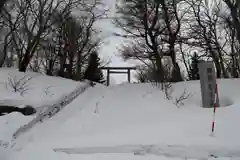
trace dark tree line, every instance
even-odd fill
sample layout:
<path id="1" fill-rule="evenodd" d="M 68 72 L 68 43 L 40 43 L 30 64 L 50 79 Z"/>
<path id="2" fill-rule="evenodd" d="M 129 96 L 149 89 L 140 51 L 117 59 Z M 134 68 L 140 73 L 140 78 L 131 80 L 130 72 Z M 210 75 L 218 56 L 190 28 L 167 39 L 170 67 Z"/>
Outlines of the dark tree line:
<path id="1" fill-rule="evenodd" d="M 85 1 L 73 0 L 61 0 L 57 1 L 51 0 L 10 0 L 8 1 L 1 1 L 0 5 L 2 12 L 0 19 L 1 34 L 0 41 L 0 67 L 17 67 L 22 72 L 29 70 L 37 72 L 43 72 L 51 76 L 59 76 L 76 80 L 83 80 L 86 69 L 87 68 L 92 65 L 89 61 L 92 54 L 97 53 L 101 40 L 98 36 L 98 31 L 94 29 L 93 25 L 100 19 L 106 16 L 106 11 L 103 7 L 101 8 L 102 4 L 100 0 L 89 0 Z M 103 64 L 97 64 L 99 68 Z M 7 5 L 2 4 L 5 2 Z M 74 11 L 80 11 L 77 13 Z"/>
<path id="2" fill-rule="evenodd" d="M 151 74 L 154 70 L 156 77 L 156 81 L 163 81 L 167 77 L 167 81 L 176 82 L 183 80 L 179 64 L 182 63 L 186 69 L 188 79 L 199 79 L 197 66 L 198 60 L 210 60 L 214 62 L 216 69 L 218 78 L 239 78 L 240 50 L 240 2 L 231 0 L 214 0 L 210 1 L 202 0 L 122 0 L 117 6 L 118 15 L 114 23 L 119 27 L 122 28 L 125 34 L 115 34 L 129 39 L 131 43 L 124 44 L 120 50 L 122 56 L 125 60 L 134 59 L 142 62 L 143 68 L 148 69 Z M 166 67 L 163 63 L 165 57 L 170 57 L 171 61 L 169 64 L 173 68 L 169 71 L 171 76 L 164 76 L 170 74 L 165 70 Z M 197 55 L 192 51 L 196 51 Z"/>
<path id="3" fill-rule="evenodd" d="M 86 70 L 84 75 L 84 79 L 87 79 L 94 82 L 104 83 L 105 81 L 103 74 L 100 68 L 100 58 L 99 58 L 97 53 L 95 52 L 94 52 L 90 55 L 89 59 L 88 66 Z"/>
<path id="4" fill-rule="evenodd" d="M 180 65 L 183 64 L 186 69 L 188 79 L 196 79 L 192 72 L 196 72 L 196 68 L 192 62 L 195 63 L 193 51 L 197 51 L 197 56 L 203 60 L 210 60 L 214 62 L 216 69 L 218 78 L 239 78 L 240 74 L 240 6 L 239 1 L 227 0 L 214 0 L 210 1 L 202 0 L 122 0 L 116 5 L 117 13 L 113 22 L 125 32 L 122 34 L 116 33 L 116 35 L 126 38 L 131 42 L 123 44 L 120 50 L 122 56 L 125 60 L 134 59 L 142 62 L 143 65 L 150 70 L 153 79 L 162 82 L 166 81 L 177 82 L 184 79 Z M 54 0 L 15 0 L 13 4 L 9 1 L 1 1 L 0 6 L 5 6 L 1 10 L 0 24 L 1 28 L 0 47 L 0 66 L 9 67 L 17 67 L 20 71 L 24 72 L 28 69 L 39 72 L 43 72 L 52 76 L 59 76 L 69 78 L 76 80 L 81 80 L 89 74 L 89 68 L 93 68 L 90 60 L 92 55 L 97 51 L 102 40 L 97 37 L 97 32 L 93 26 L 97 21 L 105 16 L 105 10 L 102 9 L 100 0 L 87 1 L 71 0 L 59 0 L 56 4 Z M 82 10 L 77 14 L 73 13 L 76 10 Z M 168 59 L 167 66 L 166 64 L 164 59 Z M 2 5 L 5 3 L 9 5 Z"/>
<path id="5" fill-rule="evenodd" d="M 189 79 L 192 80 L 199 80 L 200 79 L 199 74 L 198 63 L 199 65 L 199 58 L 196 52 L 195 52 L 192 57 L 191 59 L 190 74 Z"/>
<path id="6" fill-rule="evenodd" d="M 146 61 L 150 61 L 155 65 L 152 65 L 159 77 L 157 78 L 163 82 L 164 76 L 164 66 L 161 60 L 164 55 L 170 57 L 173 65 L 173 69 L 172 73 L 170 77 L 170 81 L 177 82 L 183 79 L 181 75 L 180 68 L 177 62 L 176 52 L 176 48 L 175 48 L 180 30 L 181 24 L 181 17 L 177 11 L 177 7 L 178 1 L 142 0 L 124 0 L 117 8 L 119 16 L 116 18 L 115 23 L 125 31 L 127 35 L 121 35 L 124 37 L 129 37 L 134 38 L 132 44 L 127 45 L 123 47 L 122 52 L 123 57 L 126 59 L 134 58 L 140 60 L 146 64 Z"/>

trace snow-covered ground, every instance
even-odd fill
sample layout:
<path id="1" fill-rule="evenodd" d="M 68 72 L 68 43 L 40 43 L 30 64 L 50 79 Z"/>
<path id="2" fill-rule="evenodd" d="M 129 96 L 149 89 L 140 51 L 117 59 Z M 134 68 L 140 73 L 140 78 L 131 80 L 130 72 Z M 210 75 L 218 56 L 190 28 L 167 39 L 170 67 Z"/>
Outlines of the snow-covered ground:
<path id="1" fill-rule="evenodd" d="M 0 137 L 0 145 L 6 145 L 7 142 L 12 139 L 13 133 L 20 127 L 26 124 L 38 116 L 42 112 L 46 110 L 49 106 L 56 103 L 60 99 L 65 96 L 69 94 L 73 91 L 79 86 L 81 86 L 84 84 L 75 81 L 69 80 L 63 78 L 46 76 L 37 73 L 31 72 L 21 73 L 14 69 L 0 68 L 0 105 L 10 105 L 22 107 L 26 105 L 30 105 L 37 109 L 38 112 L 32 116 L 24 116 L 19 113 L 13 113 L 0 118 L 0 124 L 1 128 Z M 14 88 L 11 86 L 18 86 L 19 91 L 14 91 Z M 22 95 L 21 90 L 26 90 Z M 30 80 L 26 80 L 30 78 Z"/>
<path id="2" fill-rule="evenodd" d="M 81 159 L 90 160 L 114 160 L 176 160 L 189 158 L 190 159 L 203 159 L 212 155 L 218 156 L 217 160 L 240 159 L 240 141 L 238 138 L 240 134 L 240 130 L 237 124 L 240 119 L 239 97 L 240 93 L 237 86 L 240 86 L 240 80 L 237 79 L 233 80 L 219 80 L 220 99 L 222 106 L 228 106 L 217 109 L 216 122 L 216 131 L 215 136 L 210 136 L 213 113 L 212 109 L 205 109 L 200 107 L 201 101 L 199 81 L 185 82 L 174 85 L 173 101 L 166 100 L 163 93 L 149 84 L 124 84 L 112 86 L 107 88 L 100 85 L 90 88 L 57 114 L 51 118 L 36 126 L 22 134 L 14 141 L 15 145 L 11 148 L 12 145 L 5 145 L 6 142 L 11 143 L 12 134 L 17 131 L 19 127 L 32 121 L 37 115 L 25 117 L 15 113 L 0 117 L 0 160 L 77 160 Z M 11 87 L 6 87 L 9 74 L 13 76 L 22 77 L 22 73 L 7 69 L 0 69 L 0 103 L 20 106 L 26 104 L 34 106 L 39 110 L 43 109 L 42 106 L 47 106 L 53 103 L 63 96 L 71 92 L 78 87 L 79 83 L 61 78 L 44 76 L 36 73 L 29 72 L 26 74 L 33 78 L 29 82 L 29 90 L 22 96 L 18 93 L 12 92 Z M 113 32 L 122 32 L 111 23 L 112 19 L 105 19 L 96 24 L 101 31 L 104 38 L 104 42 L 99 51 L 102 57 L 106 60 L 111 59 L 110 66 L 127 66 L 132 65 L 121 60 L 118 53 L 118 49 L 125 39 L 114 36 Z M 187 99 L 184 105 L 179 108 L 174 105 L 174 99 L 182 93 L 185 87 L 192 96 Z M 114 17 L 115 13 L 115 0 L 104 0 L 104 3 L 108 6 L 111 11 L 108 16 Z M 127 79 L 126 75 L 113 75 L 114 82 L 118 84 Z"/>
<path id="3" fill-rule="evenodd" d="M 173 101 L 166 100 L 164 93 L 155 88 L 150 84 L 124 84 L 105 87 L 101 85 L 97 85 L 93 88 L 89 88 L 54 116 L 42 122 L 21 134 L 12 142 L 12 135 L 22 126 L 35 119 L 37 115 L 24 117 L 23 115 L 15 113 L 0 117 L 0 160 L 96 160 L 180 160 L 184 159 L 201 160 L 211 159 L 224 160 L 240 160 L 240 139 L 239 141 L 240 130 L 238 126 L 240 109 L 240 100 L 239 102 L 240 91 L 238 87 L 240 84 L 240 79 L 230 79 L 228 80 L 218 80 L 220 97 L 220 102 L 222 107 L 217 109 L 215 134 L 211 136 L 211 126 L 213 115 L 213 109 L 201 108 L 200 86 L 199 81 L 184 82 L 173 85 Z M 44 107 L 53 104 L 66 95 L 68 95 L 78 87 L 81 83 L 57 77 L 49 77 L 36 73 L 28 72 L 24 74 L 12 69 L 0 69 L 0 104 L 17 105 L 17 106 L 32 105 L 40 112 Z M 104 43 L 99 52 L 106 60 L 111 59 L 110 66 L 129 66 L 130 64 L 124 62 L 118 57 L 117 48 L 125 41 L 121 38 L 113 36 L 113 32 L 121 32 L 110 22 L 113 20 L 109 19 L 98 22 L 97 26 L 103 31 Z M 18 92 L 13 92 L 11 87 L 7 84 L 10 77 L 22 78 L 25 75 L 32 78 L 27 84 L 28 90 L 22 95 Z M 192 95 L 185 101 L 183 106 L 177 107 L 174 103 L 176 98 L 177 99 L 186 88 L 188 93 Z M 111 10 L 110 17 L 114 17 L 114 12 L 115 0 L 103 0 Z M 115 83 L 121 83 L 122 79 L 126 79 L 125 75 L 114 75 Z"/>
<path id="4" fill-rule="evenodd" d="M 218 80 L 220 97 L 220 102 L 222 107 L 217 109 L 216 116 L 216 131 L 213 137 L 211 134 L 211 125 L 213 114 L 213 109 L 201 108 L 200 86 L 199 81 L 184 82 L 173 85 L 173 101 L 166 100 L 163 92 L 149 84 L 123 84 L 110 87 L 105 87 L 101 85 L 97 85 L 93 88 L 89 88 L 53 117 L 37 125 L 30 130 L 18 137 L 15 141 L 15 145 L 11 148 L 2 149 L 2 155 L 12 160 L 38 160 L 47 159 L 51 160 L 74 159 L 87 159 L 91 160 L 100 159 L 138 159 L 155 159 L 167 160 L 180 159 L 230 159 L 240 159 L 240 142 L 238 138 L 240 134 L 240 130 L 237 124 L 240 120 L 239 96 L 240 92 L 237 88 L 240 84 L 240 79 L 231 79 L 227 80 Z M 1 132 L 10 134 L 16 121 L 20 122 L 26 120 L 21 115 L 12 114 L 0 118 L 1 122 Z M 174 104 L 174 100 L 185 90 L 192 95 L 185 101 L 183 106 L 178 107 Z M 64 86 L 71 86 L 73 82 L 64 80 Z M 35 99 L 29 97 L 37 95 L 32 94 L 24 101 Z M 33 85 L 39 90 L 42 85 Z M 2 134 L 6 136 L 7 140 L 10 135 Z M 58 90 L 65 90 L 60 86 Z M 58 81 L 56 77 L 55 85 Z"/>
<path id="5" fill-rule="evenodd" d="M 49 101 L 53 101 L 57 99 L 66 93 L 68 93 L 75 89 L 79 83 L 79 82 L 74 81 L 62 78 L 51 77 L 49 76 L 44 76 L 40 74 L 34 72 L 30 72 L 22 73 L 14 69 L 2 68 L 0 70 L 0 98 L 1 96 L 0 103 L 2 103 L 12 105 L 21 105 L 26 103 L 26 101 L 28 105 L 33 105 L 36 107 L 41 106 L 44 102 L 49 103 Z M 25 82 L 27 82 L 24 88 L 28 90 L 22 95 L 18 92 L 14 92 L 13 89 L 10 84 L 10 80 L 16 80 L 21 82 L 19 86 Z M 25 80 L 29 78 L 31 78 L 29 81 Z"/>

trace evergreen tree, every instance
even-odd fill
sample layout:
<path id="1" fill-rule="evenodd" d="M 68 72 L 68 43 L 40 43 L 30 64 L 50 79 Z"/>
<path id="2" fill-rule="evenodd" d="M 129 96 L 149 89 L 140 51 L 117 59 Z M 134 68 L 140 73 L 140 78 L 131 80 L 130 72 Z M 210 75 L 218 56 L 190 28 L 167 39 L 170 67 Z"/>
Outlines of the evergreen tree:
<path id="1" fill-rule="evenodd" d="M 92 52 L 89 58 L 88 66 L 86 70 L 84 75 L 84 79 L 85 79 L 89 80 L 93 82 L 104 83 L 105 81 L 103 74 L 100 68 L 100 59 L 96 51 Z"/>
<path id="2" fill-rule="evenodd" d="M 198 64 L 199 62 L 199 58 L 196 52 L 195 52 L 192 58 L 191 59 L 190 75 L 189 79 L 192 80 L 199 80 L 200 79 L 199 74 Z"/>

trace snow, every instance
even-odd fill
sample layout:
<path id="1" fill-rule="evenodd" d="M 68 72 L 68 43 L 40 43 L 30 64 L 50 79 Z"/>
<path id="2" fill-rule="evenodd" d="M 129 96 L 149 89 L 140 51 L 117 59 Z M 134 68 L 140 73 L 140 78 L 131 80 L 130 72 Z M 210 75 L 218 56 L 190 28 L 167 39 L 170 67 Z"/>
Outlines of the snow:
<path id="1" fill-rule="evenodd" d="M 200 96 L 196 93 L 188 100 L 182 108 L 178 108 L 172 104 L 173 102 L 165 100 L 163 95 L 160 91 L 153 89 L 151 85 L 143 84 L 129 84 L 105 89 L 96 93 L 101 93 L 97 99 L 84 107 L 80 112 L 76 112 L 74 116 L 70 116 L 64 123 L 58 122 L 59 118 L 55 123 L 59 123 L 58 132 L 51 136 L 47 136 L 47 140 L 55 141 L 56 146 L 68 147 L 77 146 L 115 145 L 130 144 L 170 144 L 175 145 L 179 144 L 184 145 L 201 144 L 224 145 L 238 145 L 239 143 L 231 137 L 235 137 L 240 133 L 234 127 L 229 125 L 236 121 L 231 118 L 233 113 L 237 114 L 238 108 L 232 107 L 234 106 L 219 109 L 217 118 L 222 117 L 216 121 L 219 127 L 216 129 L 221 131 L 215 139 L 209 136 L 210 132 L 212 113 L 212 109 L 202 109 L 195 104 L 200 104 Z M 78 98 L 68 107 L 75 107 L 74 104 L 82 104 L 82 98 Z M 188 90 L 194 91 L 193 87 L 199 85 L 195 84 L 190 84 L 189 87 L 193 88 Z M 66 134 L 72 136 L 61 139 Z M 177 89 L 187 84 L 181 84 L 180 86 L 176 86 Z M 35 140 L 40 138 L 34 133 Z M 97 106 L 97 113 L 94 112 Z M 184 138 L 187 133 L 187 140 Z M 40 139 L 40 143 L 45 142 Z M 221 94 L 220 98 L 225 96 Z M 40 130 L 44 130 L 42 127 Z M 39 132 L 37 130 L 33 132 Z"/>
<path id="2" fill-rule="evenodd" d="M 51 77 L 49 76 L 44 76 L 40 74 L 32 72 L 21 73 L 16 70 L 12 69 L 4 68 L 0 70 L 0 95 L 1 99 L 0 103 L 2 103 L 10 105 L 17 105 L 19 106 L 26 103 L 25 100 L 27 100 L 28 104 L 29 105 L 33 105 L 37 107 L 42 105 L 44 101 L 47 105 L 49 101 L 53 101 L 57 99 L 61 96 L 75 89 L 75 88 L 79 83 L 74 81 L 62 78 Z M 24 76 L 28 77 L 32 77 L 32 79 L 27 83 L 29 89 L 22 97 L 19 92 L 13 92 L 11 86 L 7 85 L 9 81 L 8 80 L 11 76 L 14 77 L 16 76 L 18 80 L 19 79 L 23 78 Z M 67 83 L 70 85 L 65 85 Z M 31 98 L 28 97 L 31 96 Z"/>
<path id="3" fill-rule="evenodd" d="M 13 69 L 1 68 L 0 71 L 0 105 L 12 105 L 21 107 L 26 105 L 30 105 L 37 109 L 38 113 L 32 116 L 24 116 L 19 113 L 12 113 L 0 118 L 0 126 L 5 129 L 1 129 L 0 136 L 0 145 L 9 145 L 9 141 L 12 139 L 12 135 L 16 132 L 18 128 L 25 125 L 40 116 L 38 115 L 49 109 L 48 107 L 57 103 L 61 99 L 75 90 L 79 86 L 83 86 L 83 83 L 76 82 L 74 81 L 61 78 L 52 77 L 46 76 L 32 72 L 21 73 Z M 8 85 L 10 76 L 14 77 L 16 76 L 18 80 L 25 76 L 33 78 L 29 81 L 27 83 L 29 90 L 22 95 L 18 92 L 13 92 L 12 88 Z M 46 92 L 46 88 L 50 88 L 47 90 Z"/>
<path id="4" fill-rule="evenodd" d="M 240 141 L 238 141 L 240 130 L 237 126 L 237 123 L 240 119 L 239 115 L 240 111 L 238 97 L 240 93 L 236 88 L 240 83 L 240 79 L 230 79 L 226 80 L 218 80 L 220 100 L 222 107 L 217 109 L 216 116 L 216 133 L 211 137 L 211 124 L 213 116 L 213 109 L 201 107 L 200 85 L 198 81 L 181 82 L 173 85 L 173 100 L 167 100 L 163 92 L 149 84 L 124 84 L 107 87 L 99 84 L 93 87 L 88 88 L 58 113 L 45 121 L 36 125 L 17 138 L 11 146 L 1 150 L 7 149 L 7 153 L 11 153 L 11 159 L 25 160 L 40 159 L 49 159 L 53 160 L 58 159 L 108 159 L 159 159 L 163 160 L 184 159 L 214 159 L 214 158 L 227 160 L 231 158 L 236 159 L 240 159 Z M 9 142 L 11 136 L 21 122 L 23 124 L 34 117 L 25 117 L 15 113 L 1 117 L 1 139 L 5 142 Z M 183 106 L 178 107 L 174 104 L 174 100 L 185 90 L 192 95 L 185 101 Z M 59 78 L 55 78 L 55 84 L 59 83 L 63 80 L 66 86 L 76 84 L 71 81 L 66 81 Z M 26 103 L 31 102 L 32 98 L 17 97 L 17 99 L 22 98 Z M 34 87 L 38 90 L 38 83 L 42 83 L 36 80 Z M 40 75 L 42 79 L 51 77 Z"/>
<path id="5" fill-rule="evenodd" d="M 105 160 L 181 160 L 185 159 L 192 160 L 240 160 L 240 142 L 239 140 L 240 130 L 237 123 L 240 121 L 240 102 L 239 98 L 240 92 L 237 87 L 240 85 L 240 79 L 218 80 L 219 91 L 221 108 L 218 108 L 216 112 L 216 124 L 215 133 L 211 135 L 211 126 L 213 115 L 213 109 L 205 108 L 201 108 L 201 98 L 199 81 L 193 81 L 178 83 L 173 85 L 173 100 L 167 100 L 163 92 L 149 84 L 132 84 L 124 83 L 108 87 L 98 84 L 94 87 L 89 87 L 88 84 L 57 77 L 51 77 L 36 73 L 31 72 L 21 73 L 13 69 L 5 69 L 0 69 L 0 104 L 21 106 L 30 105 L 37 109 L 37 114 L 32 116 L 24 116 L 18 113 L 13 113 L 0 117 L 0 160 Z M 111 23 L 111 19 L 100 21 L 97 25 L 102 31 L 102 36 L 105 37 L 103 46 L 101 46 L 100 53 L 103 58 L 107 57 L 111 59 L 110 66 L 130 66 L 127 63 L 122 61 L 117 54 L 117 49 L 124 40 L 111 34 L 114 32 L 121 32 Z M 8 79 L 11 75 L 20 78 L 26 75 L 33 78 L 28 83 L 29 90 L 22 95 L 17 92 L 13 92 L 11 86 L 6 86 Z M 192 95 L 184 102 L 184 105 L 178 107 L 174 104 L 176 100 L 185 89 Z M 125 75 L 114 75 L 111 79 L 111 84 L 121 83 L 123 78 L 126 79 Z M 105 2 L 112 10 L 114 8 L 115 0 L 105 0 Z M 48 113 L 53 113 L 51 117 L 46 117 L 40 124 L 39 121 Z M 14 133 L 20 133 L 15 140 L 13 137 Z M 109 16 L 114 17 L 114 9 Z M 59 111 L 54 110 L 56 105 Z M 64 105 L 59 104 L 64 101 Z"/>

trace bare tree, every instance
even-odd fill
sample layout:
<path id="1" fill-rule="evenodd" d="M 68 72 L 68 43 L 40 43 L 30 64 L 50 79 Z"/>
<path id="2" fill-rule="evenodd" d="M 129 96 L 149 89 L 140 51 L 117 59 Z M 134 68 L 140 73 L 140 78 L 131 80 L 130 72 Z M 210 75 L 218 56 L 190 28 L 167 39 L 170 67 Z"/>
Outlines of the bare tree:
<path id="1" fill-rule="evenodd" d="M 40 64 L 41 64 L 44 71 L 47 75 L 52 76 L 56 75 L 57 66 L 58 62 L 58 49 L 54 43 L 50 43 L 52 41 L 48 41 L 40 44 L 41 46 L 40 52 L 43 54 L 38 57 L 39 61 L 40 59 Z M 48 43 L 46 42 L 50 42 Z"/>
<path id="2" fill-rule="evenodd" d="M 10 37 L 10 33 L 11 35 L 10 31 L 6 36 L 5 34 L 5 37 L 2 43 L 3 48 L 1 52 L 0 51 L 1 56 L 0 63 L 0 67 L 3 67 L 4 64 L 8 54 L 8 48 L 10 45 L 12 41 L 12 39 Z"/>
<path id="3" fill-rule="evenodd" d="M 4 6 L 4 4 L 9 0 L 1 0 L 0 3 L 0 12 L 1 12 Z"/>
<path id="4" fill-rule="evenodd" d="M 223 14 L 222 19 L 223 17 L 224 28 L 223 28 L 226 32 L 226 39 L 228 40 L 229 46 L 230 51 L 229 49 L 228 57 L 227 62 L 228 60 L 227 68 L 230 73 L 232 77 L 237 78 L 240 76 L 240 70 L 239 63 L 240 53 L 239 55 L 240 47 L 240 32 L 239 28 L 240 24 L 239 17 L 240 6 L 239 5 L 240 3 L 237 1 L 227 0 L 223 0 L 225 3 L 225 14 Z"/>
<path id="5" fill-rule="evenodd" d="M 95 0 L 90 3 L 86 4 L 89 1 L 78 3 L 76 7 L 80 10 L 80 15 L 74 14 L 70 7 L 63 11 L 58 11 L 54 13 L 53 21 L 58 21 L 52 27 L 51 34 L 46 41 L 47 43 L 44 48 L 48 48 L 47 51 L 43 51 L 47 54 L 45 57 L 46 63 L 44 64 L 48 66 L 47 74 L 53 74 L 49 72 L 54 70 L 54 66 L 58 66 L 58 71 L 57 75 L 74 79 L 78 80 L 82 78 L 82 73 L 87 62 L 88 57 L 93 51 L 97 49 L 101 42 L 101 39 L 97 37 L 98 31 L 94 29 L 94 25 L 97 21 L 105 16 L 106 10 L 97 10 L 102 5 L 99 0 Z"/>
<path id="6" fill-rule="evenodd" d="M 184 90 L 180 95 L 180 96 L 175 98 L 175 100 L 174 104 L 179 108 L 179 107 L 184 105 L 184 101 L 188 99 L 191 95 L 191 93 L 187 93 L 186 87 Z"/>
<path id="7" fill-rule="evenodd" d="M 207 57 L 211 57 L 215 64 L 217 71 L 217 76 L 218 78 L 223 77 L 227 78 L 228 76 L 225 66 L 224 59 L 225 53 L 224 47 L 226 46 L 227 42 L 223 38 L 223 37 L 225 33 L 221 31 L 220 26 L 221 20 L 220 15 L 222 10 L 221 6 L 221 2 L 214 1 L 215 4 L 214 7 L 210 7 L 206 4 L 204 0 L 190 0 L 192 1 L 187 1 L 187 2 L 191 7 L 193 18 L 187 20 L 185 21 L 189 21 L 187 30 L 189 30 L 187 37 L 183 38 L 187 40 L 186 44 L 190 44 L 190 46 L 194 46 L 203 49 L 201 50 L 207 53 L 206 55 Z"/>
<path id="8" fill-rule="evenodd" d="M 9 50 L 12 50 L 13 48 L 13 42 L 12 33 L 19 27 L 21 14 L 23 12 L 16 13 L 13 17 L 13 15 L 9 13 L 11 12 L 14 5 L 14 3 L 8 3 L 8 5 L 2 8 L 0 19 L 1 21 L 1 27 L 0 32 L 2 37 L 1 38 L 1 50 L 0 67 L 4 66 L 5 60 L 9 58 L 8 56 Z M 10 64 L 6 65 L 9 66 L 9 65 Z"/>
<path id="9" fill-rule="evenodd" d="M 223 0 L 228 7 L 228 8 L 230 12 L 231 17 L 231 21 L 230 21 L 234 28 L 235 28 L 236 32 L 236 36 L 239 43 L 240 43 L 240 1 L 236 0 Z"/>
<path id="10" fill-rule="evenodd" d="M 222 17 L 223 19 L 223 29 L 224 29 L 226 33 L 225 38 L 227 40 L 228 44 L 228 49 L 227 56 L 225 59 L 227 63 L 227 69 L 231 76 L 231 77 L 235 78 L 239 78 L 240 74 L 239 57 L 240 46 L 237 39 L 236 34 L 236 30 L 233 25 L 231 19 L 231 17 L 226 14 Z"/>
<path id="11" fill-rule="evenodd" d="M 10 28 L 14 28 L 12 26 L 13 21 L 18 21 L 19 26 L 13 31 L 11 30 L 12 34 L 11 34 L 13 42 L 15 47 L 15 51 L 18 56 L 18 65 L 19 71 L 25 72 L 27 68 L 39 45 L 41 39 L 48 34 L 48 30 L 52 23 L 50 20 L 54 11 L 60 8 L 64 8 L 63 9 L 69 5 L 69 3 L 73 3 L 73 0 L 68 1 L 60 0 L 56 4 L 54 0 L 16 0 L 14 5 L 14 9 L 8 12 L 9 16 L 9 22 Z M 18 19 L 16 16 L 14 15 L 18 15 Z"/>
<path id="12" fill-rule="evenodd" d="M 19 77 L 15 75 L 9 75 L 7 83 L 6 82 L 6 87 L 10 89 L 12 89 L 13 92 L 17 92 L 21 94 L 22 97 L 30 88 L 29 87 L 29 82 L 32 78 L 33 77 L 25 76 Z"/>
<path id="13" fill-rule="evenodd" d="M 190 71 L 191 69 L 190 64 L 189 57 L 191 57 L 191 53 L 189 52 L 191 52 L 188 48 L 184 48 L 183 45 L 183 43 L 179 43 L 179 49 L 181 57 L 180 59 L 184 65 L 186 69 L 188 76 L 189 79 L 191 75 L 190 76 Z"/>
<path id="14" fill-rule="evenodd" d="M 118 12 L 120 16 L 116 18 L 115 23 L 124 30 L 126 34 L 120 36 L 134 38 L 133 43 L 123 47 L 123 56 L 126 58 L 134 58 L 142 61 L 149 60 L 155 63 L 155 70 L 158 70 L 160 76 L 162 73 L 162 80 L 163 78 L 163 68 L 161 60 L 163 56 L 167 56 L 171 57 L 173 64 L 173 71 L 171 77 L 171 81 L 178 81 L 182 80 L 179 67 L 176 60 L 176 53 L 175 48 L 176 42 L 181 25 L 178 9 L 178 5 L 179 1 L 174 0 L 172 1 L 162 0 L 164 1 L 146 0 L 128 0 L 123 2 L 117 6 Z M 128 52 L 129 49 L 133 52 Z"/>

